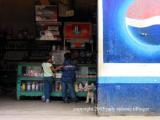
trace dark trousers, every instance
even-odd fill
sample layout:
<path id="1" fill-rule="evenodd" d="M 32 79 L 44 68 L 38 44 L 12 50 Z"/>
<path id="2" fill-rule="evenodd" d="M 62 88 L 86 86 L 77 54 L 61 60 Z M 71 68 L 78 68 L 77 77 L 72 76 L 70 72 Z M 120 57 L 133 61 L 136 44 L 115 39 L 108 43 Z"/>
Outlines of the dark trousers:
<path id="1" fill-rule="evenodd" d="M 49 99 L 50 97 L 51 92 L 51 88 L 53 77 L 44 77 L 44 94 L 45 100 Z"/>
<path id="2" fill-rule="evenodd" d="M 69 97 L 72 99 L 76 99 L 76 97 L 74 87 L 74 83 L 71 83 L 62 81 L 62 96 L 63 100 L 68 100 L 68 91 L 69 93 Z"/>

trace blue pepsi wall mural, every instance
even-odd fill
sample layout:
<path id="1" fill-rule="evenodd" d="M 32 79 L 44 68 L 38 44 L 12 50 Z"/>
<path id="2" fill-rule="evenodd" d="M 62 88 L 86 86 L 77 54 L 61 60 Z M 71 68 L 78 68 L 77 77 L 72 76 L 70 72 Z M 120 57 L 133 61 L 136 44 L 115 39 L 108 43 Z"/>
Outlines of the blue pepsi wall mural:
<path id="1" fill-rule="evenodd" d="M 104 39 L 104 62 L 117 63 L 159 63 L 160 61 L 160 0 L 103 0 L 103 11 Z"/>
<path id="2" fill-rule="evenodd" d="M 104 115 L 109 114 L 109 115 L 116 114 L 143 114 L 147 113 L 158 114 L 160 113 L 160 52 L 160 0 L 98 0 L 98 19 L 99 37 L 98 42 L 99 46 L 98 50 L 98 113 L 100 114 L 104 113 Z"/>

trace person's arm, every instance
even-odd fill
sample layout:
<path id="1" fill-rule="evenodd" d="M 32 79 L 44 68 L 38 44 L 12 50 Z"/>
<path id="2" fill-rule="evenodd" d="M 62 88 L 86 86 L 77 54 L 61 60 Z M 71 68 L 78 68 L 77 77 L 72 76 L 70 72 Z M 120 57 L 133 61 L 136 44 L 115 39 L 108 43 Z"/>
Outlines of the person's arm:
<path id="1" fill-rule="evenodd" d="M 62 65 L 57 67 L 56 66 L 56 70 L 60 70 L 65 66 Z"/>
<path id="2" fill-rule="evenodd" d="M 57 72 L 55 71 L 59 70 L 63 68 L 63 66 L 56 67 L 56 68 L 52 66 L 49 68 L 53 71 L 51 72 Z"/>
<path id="3" fill-rule="evenodd" d="M 53 71 L 51 72 L 56 72 L 56 69 L 52 66 L 49 68 Z"/>

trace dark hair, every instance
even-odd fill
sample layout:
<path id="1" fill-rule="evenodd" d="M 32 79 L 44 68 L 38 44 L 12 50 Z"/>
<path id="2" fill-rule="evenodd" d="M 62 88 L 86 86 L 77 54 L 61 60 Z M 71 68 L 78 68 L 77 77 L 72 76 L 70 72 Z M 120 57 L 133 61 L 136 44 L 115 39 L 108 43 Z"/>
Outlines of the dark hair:
<path id="1" fill-rule="evenodd" d="M 64 58 L 67 59 L 71 59 L 71 53 L 68 52 L 64 54 Z"/>
<path id="2" fill-rule="evenodd" d="M 49 61 L 47 60 L 52 59 L 52 56 L 51 55 L 47 55 L 47 57 L 45 57 L 45 61 Z"/>

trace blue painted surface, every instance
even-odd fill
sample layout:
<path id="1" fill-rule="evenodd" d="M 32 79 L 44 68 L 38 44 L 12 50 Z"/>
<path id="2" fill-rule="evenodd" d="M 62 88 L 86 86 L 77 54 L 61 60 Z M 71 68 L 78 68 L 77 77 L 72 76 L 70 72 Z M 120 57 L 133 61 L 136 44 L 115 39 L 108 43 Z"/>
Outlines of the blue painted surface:
<path id="1" fill-rule="evenodd" d="M 132 27 L 130 26 L 129 28 L 131 32 L 132 32 L 135 37 L 137 37 L 137 39 L 138 39 L 142 42 L 147 43 L 145 44 L 158 45 L 160 44 L 159 37 L 160 39 L 160 33 L 159 35 L 160 29 L 160 25 L 153 25 L 149 27 L 140 28 Z M 145 33 L 148 35 L 145 36 L 141 33 Z"/>
<path id="2" fill-rule="evenodd" d="M 148 27 L 143 28 L 131 27 L 126 24 L 126 17 L 128 17 L 126 13 L 128 12 L 129 8 L 132 4 L 139 0 L 103 0 L 103 41 L 103 63 L 124 63 L 128 64 L 133 63 L 160 63 L 160 48 L 159 35 L 160 27 L 159 25 L 155 25 Z M 98 106 L 101 112 L 112 113 L 127 112 L 131 113 L 135 112 L 142 113 L 140 114 L 151 112 L 156 113 L 160 113 L 160 77 L 136 77 L 141 75 L 139 74 L 136 76 L 126 77 L 106 77 L 98 76 Z M 147 36 L 145 36 L 141 33 L 147 33 Z M 141 2 L 140 6 L 146 3 Z M 156 66 L 153 70 L 157 70 Z M 135 12 L 138 14 L 140 11 Z M 108 71 L 103 71 L 104 73 Z M 113 72 L 112 70 L 108 72 Z M 102 68 L 98 68 L 99 70 Z M 127 72 L 126 75 L 127 76 Z"/>
<path id="3" fill-rule="evenodd" d="M 130 83 L 128 84 L 124 83 L 118 84 L 99 84 L 98 87 L 98 104 L 99 108 L 106 108 L 108 109 L 100 112 L 107 112 L 116 113 L 123 112 L 132 113 L 136 112 L 141 113 L 141 114 L 150 112 L 159 113 L 160 111 L 160 84 L 142 83 L 137 84 L 135 83 Z M 106 111 L 108 110 L 112 110 L 110 111 Z"/>
<path id="4" fill-rule="evenodd" d="M 160 45 L 159 39 L 160 25 L 153 26 L 142 28 L 144 29 L 134 28 L 126 25 L 126 18 L 127 12 L 130 6 L 135 2 L 138 0 L 103 0 L 103 50 L 104 52 L 103 57 L 104 63 L 159 63 L 160 61 L 160 48 L 159 43 Z M 146 4 L 141 2 L 140 2 L 139 6 Z M 139 15 L 140 11 L 137 11 L 137 15 Z M 143 35 L 143 33 L 147 33 L 147 36 Z M 144 12 L 146 11 L 144 10 L 140 10 Z M 153 2 L 152 0 L 150 1 Z"/>

